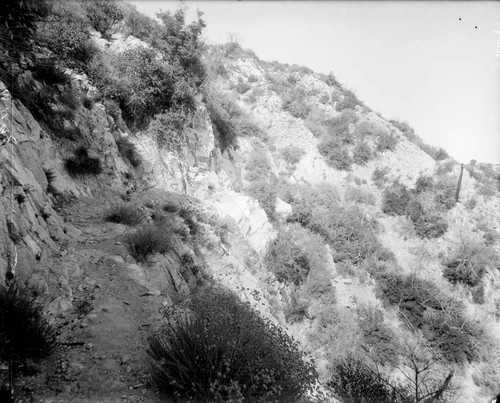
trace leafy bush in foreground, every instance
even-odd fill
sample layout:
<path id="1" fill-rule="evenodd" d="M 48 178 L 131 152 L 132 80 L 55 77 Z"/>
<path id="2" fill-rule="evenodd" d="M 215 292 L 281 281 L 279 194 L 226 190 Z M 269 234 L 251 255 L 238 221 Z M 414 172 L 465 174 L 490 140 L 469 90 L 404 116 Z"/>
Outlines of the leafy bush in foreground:
<path id="1" fill-rule="evenodd" d="M 285 402 L 298 401 L 307 391 L 315 381 L 317 377 L 313 366 L 303 361 L 304 354 L 300 351 L 297 344 L 278 326 L 262 318 L 248 305 L 243 303 L 234 295 L 224 292 L 217 293 L 212 291 L 194 297 L 188 304 L 192 315 L 176 318 L 173 325 L 165 326 L 148 337 L 148 352 L 152 360 L 153 376 L 160 390 L 170 396 L 181 400 L 210 401 L 270 401 Z"/>
<path id="2" fill-rule="evenodd" d="M 56 338 L 56 331 L 48 322 L 43 315 L 43 306 L 38 303 L 36 299 L 36 294 L 31 290 L 27 288 L 22 288 L 14 284 L 8 287 L 0 285 L 0 360 L 9 360 L 12 352 L 12 358 L 16 359 L 37 358 L 45 357 L 52 351 L 55 346 Z"/>

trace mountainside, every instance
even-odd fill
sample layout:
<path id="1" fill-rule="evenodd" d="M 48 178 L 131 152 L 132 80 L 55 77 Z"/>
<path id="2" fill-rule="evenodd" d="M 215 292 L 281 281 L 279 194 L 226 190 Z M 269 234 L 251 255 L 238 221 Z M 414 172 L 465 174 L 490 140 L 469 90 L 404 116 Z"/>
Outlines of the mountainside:
<path id="1" fill-rule="evenodd" d="M 477 162 L 461 165 L 444 151 L 425 144 L 406 122 L 389 120 L 369 108 L 334 78 L 303 67 L 263 61 L 236 43 L 204 46 L 202 15 L 188 23 L 184 8 L 159 14 L 158 22 L 142 15 L 127 4 L 97 0 L 68 4 L 61 0 L 20 2 L 8 0 L 0 34 L 0 274 L 6 283 L 0 287 L 0 370 L 3 398 L 8 395 L 10 368 L 16 401 L 66 402 L 159 401 L 231 401 L 430 402 L 485 402 L 500 392 L 500 167 Z"/>

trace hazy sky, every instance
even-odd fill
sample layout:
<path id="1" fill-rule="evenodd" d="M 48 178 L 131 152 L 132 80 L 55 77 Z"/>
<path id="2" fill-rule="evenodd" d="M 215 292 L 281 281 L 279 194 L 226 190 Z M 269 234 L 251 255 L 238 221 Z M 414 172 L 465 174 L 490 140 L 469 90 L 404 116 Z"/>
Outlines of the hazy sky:
<path id="1" fill-rule="evenodd" d="M 396 118 L 407 121 L 427 143 L 444 148 L 461 163 L 474 159 L 484 162 L 500 163 L 500 2 L 332 2 L 326 1 L 316 2 L 286 1 L 280 2 L 239 2 L 188 1 L 189 8 L 203 11 L 207 27 L 203 34 L 209 43 L 225 43 L 230 33 L 237 34 L 243 47 L 253 49 L 261 59 L 304 65 L 318 72 L 333 72 L 339 81 L 354 91 L 361 100 L 387 118 Z M 135 1 L 138 10 L 151 16 L 158 10 L 174 10 L 179 3 L 171 1 Z"/>

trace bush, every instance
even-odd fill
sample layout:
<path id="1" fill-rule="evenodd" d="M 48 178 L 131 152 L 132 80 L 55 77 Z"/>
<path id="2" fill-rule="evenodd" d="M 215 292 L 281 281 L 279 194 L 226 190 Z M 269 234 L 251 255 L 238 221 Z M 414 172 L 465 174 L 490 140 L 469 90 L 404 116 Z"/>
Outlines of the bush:
<path id="1" fill-rule="evenodd" d="M 370 147 L 366 142 L 362 141 L 355 146 L 353 150 L 353 162 L 356 164 L 360 165 L 364 165 L 368 162 L 373 159 L 373 153 Z"/>
<path id="2" fill-rule="evenodd" d="M 406 213 L 412 222 L 416 232 L 419 237 L 431 239 L 440 237 L 447 231 L 448 225 L 444 218 L 439 213 L 426 211 L 417 199 L 412 199 L 407 206 Z"/>
<path id="3" fill-rule="evenodd" d="M 247 92 L 251 89 L 250 85 L 244 82 L 238 82 L 238 83 L 235 88 L 236 88 L 236 91 L 241 94 L 245 94 Z"/>
<path id="4" fill-rule="evenodd" d="M 398 143 L 398 141 L 397 137 L 392 134 L 385 132 L 381 134 L 380 134 L 377 141 L 377 151 L 381 152 L 388 151 L 394 151 Z"/>
<path id="5" fill-rule="evenodd" d="M 65 167 L 69 174 L 73 176 L 98 175 L 102 173 L 102 169 L 101 162 L 99 158 L 90 157 L 88 154 L 88 149 L 84 147 L 80 147 L 74 151 L 74 157 L 72 157 L 65 159 Z"/>
<path id="6" fill-rule="evenodd" d="M 310 270 L 309 262 L 301 247 L 295 243 L 292 231 L 287 231 L 279 233 L 277 238 L 269 245 L 265 260 L 267 265 L 271 271 L 275 274 L 278 281 L 291 284 L 299 285 L 305 281 Z"/>
<path id="7" fill-rule="evenodd" d="M 311 108 L 306 101 L 307 94 L 303 88 L 298 87 L 294 85 L 291 89 L 286 92 L 283 98 L 283 109 L 289 113 L 296 118 L 302 119 L 306 119 L 306 118 L 311 110 Z"/>
<path id="8" fill-rule="evenodd" d="M 336 110 L 338 111 L 342 111 L 346 109 L 350 109 L 353 110 L 358 106 L 362 106 L 362 103 L 361 103 L 353 92 L 349 90 L 344 90 L 343 95 L 343 99 L 336 104 Z"/>
<path id="9" fill-rule="evenodd" d="M 375 234 L 373 226 L 373 222 L 369 221 L 360 209 L 356 206 L 350 206 L 346 207 L 339 207 L 334 210 L 318 209 L 313 212 L 308 227 L 313 231 L 323 236 L 330 246 L 333 253 L 334 262 L 348 261 L 355 265 L 362 262 L 377 253 L 380 248 L 380 244 Z"/>
<path id="10" fill-rule="evenodd" d="M 377 282 L 384 298 L 390 303 L 399 307 L 401 315 L 416 329 L 421 330 L 432 346 L 441 350 L 446 361 L 460 364 L 467 361 L 471 362 L 479 358 L 482 343 L 487 342 L 477 324 L 464 317 L 465 308 L 462 302 L 451 299 L 441 292 L 435 284 L 428 280 L 421 279 L 413 275 L 407 276 L 394 273 L 383 272 L 376 274 Z"/>
<path id="11" fill-rule="evenodd" d="M 391 187 L 386 188 L 383 193 L 382 210 L 385 214 L 394 216 L 401 215 L 405 215 L 408 204 L 411 199 L 411 195 L 406 186 L 397 182 L 394 182 Z"/>
<path id="12" fill-rule="evenodd" d="M 263 179 L 252 181 L 245 190 L 248 195 L 258 200 L 260 205 L 263 209 L 267 215 L 270 221 L 275 221 L 277 217 L 276 216 L 276 189 L 275 180 L 271 178 L 263 178 Z"/>
<path id="13" fill-rule="evenodd" d="M 155 29 L 159 29 L 157 22 L 151 18 L 137 11 L 136 7 L 130 4 L 126 3 L 121 3 L 122 11 L 124 15 L 125 31 L 127 35 L 131 35 L 144 41 L 148 42 L 151 34 Z"/>
<path id="14" fill-rule="evenodd" d="M 33 73 L 34 78 L 43 81 L 47 84 L 52 85 L 62 84 L 63 85 L 70 83 L 70 78 L 53 60 L 48 59 L 44 61 L 37 64 Z"/>
<path id="15" fill-rule="evenodd" d="M 58 59 L 62 61 L 70 67 L 85 70 L 87 65 L 98 52 L 98 48 L 93 44 L 90 33 L 88 29 L 88 20 L 82 4 L 76 3 L 68 4 L 62 1 L 53 2 L 52 14 L 39 25 L 37 32 L 40 38 L 40 43 L 48 48 L 58 56 Z"/>
<path id="16" fill-rule="evenodd" d="M 332 369 L 333 375 L 327 386 L 333 389 L 337 396 L 341 398 L 344 403 L 406 403 L 413 401 L 406 397 L 403 389 L 398 387 L 394 387 L 376 371 L 370 368 L 360 360 L 352 357 L 349 357 L 335 363 Z"/>
<path id="17" fill-rule="evenodd" d="M 281 150 L 281 154 L 283 158 L 288 164 L 292 165 L 296 165 L 301 160 L 305 153 L 303 150 L 295 146 L 291 145 L 286 147 Z"/>
<path id="18" fill-rule="evenodd" d="M 460 283 L 470 287 L 475 287 L 481 284 L 484 276 L 488 268 L 492 269 L 500 265 L 500 261 L 498 256 L 492 248 L 485 246 L 473 241 L 464 241 L 459 246 L 445 262 L 445 268 L 442 275 L 453 284 Z"/>
<path id="19" fill-rule="evenodd" d="M 41 358 L 50 354 L 55 346 L 56 342 L 56 331 L 43 315 L 43 307 L 37 299 L 37 295 L 35 291 L 31 289 L 14 284 L 7 287 L 0 284 L 0 360 L 8 362 L 11 358 L 15 360 L 23 360 L 29 358 Z"/>
<path id="20" fill-rule="evenodd" d="M 116 205 L 111 208 L 106 216 L 106 220 L 111 222 L 125 224 L 125 225 L 134 226 L 139 224 L 143 222 L 144 216 L 140 209 L 134 206 L 123 204 L 121 205 Z"/>
<path id="21" fill-rule="evenodd" d="M 340 142 L 334 138 L 322 138 L 318 144 L 318 149 L 320 153 L 325 159 L 328 164 L 332 167 L 339 170 L 343 170 L 350 171 L 353 161 L 346 147 Z"/>
<path id="22" fill-rule="evenodd" d="M 130 164 L 135 168 L 141 165 L 142 161 L 140 156 L 134 144 L 127 138 L 120 136 L 116 141 L 117 146 L 119 152 L 122 157 L 129 161 Z"/>
<path id="23" fill-rule="evenodd" d="M 353 135 L 351 135 L 350 129 L 350 125 L 356 122 L 358 118 L 356 113 L 351 110 L 345 110 L 337 117 L 330 119 L 326 119 L 325 124 L 329 137 L 334 138 L 343 144 L 354 144 L 355 139 Z"/>
<path id="24" fill-rule="evenodd" d="M 380 168 L 378 167 L 373 171 L 372 175 L 372 179 L 377 187 L 381 187 L 385 184 L 387 175 L 389 173 L 390 169 L 387 167 Z"/>
<path id="25" fill-rule="evenodd" d="M 156 253 L 164 253 L 172 247 L 173 241 L 173 234 L 153 226 L 146 226 L 138 229 L 134 232 L 126 236 L 126 242 L 133 257 L 140 261 L 145 261 L 149 255 Z"/>
<path id="26" fill-rule="evenodd" d="M 350 202 L 360 203 L 373 206 L 375 205 L 376 201 L 374 194 L 367 189 L 359 186 L 348 185 L 345 192 L 344 200 Z"/>
<path id="27" fill-rule="evenodd" d="M 280 401 L 287 402 L 300 400 L 316 380 L 317 376 L 313 366 L 303 361 L 303 355 L 298 346 L 282 329 L 270 322 L 261 318 L 250 306 L 239 301 L 237 297 L 226 292 L 207 292 L 193 297 L 188 305 L 191 315 L 177 318 L 173 325 L 163 327 L 148 337 L 148 353 L 152 360 L 153 378 L 160 390 L 174 399 L 202 401 Z"/>
<path id="28" fill-rule="evenodd" d="M 95 30 L 99 32 L 105 37 L 109 37 L 109 32 L 115 24 L 122 20 L 123 14 L 118 6 L 114 1 L 106 0 L 87 0 L 85 3 L 85 7 L 88 19 Z"/>

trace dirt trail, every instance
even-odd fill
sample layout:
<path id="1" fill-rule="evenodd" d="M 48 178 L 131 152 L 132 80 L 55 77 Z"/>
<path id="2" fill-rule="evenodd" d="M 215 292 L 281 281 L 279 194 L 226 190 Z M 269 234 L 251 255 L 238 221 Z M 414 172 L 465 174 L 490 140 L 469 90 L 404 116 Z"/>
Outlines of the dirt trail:
<path id="1" fill-rule="evenodd" d="M 151 402 L 164 401 L 151 386 L 145 349 L 147 333 L 161 317 L 159 310 L 164 299 L 156 289 L 139 284 L 134 278 L 138 277 L 137 269 L 133 272 L 128 263 L 133 263 L 123 244 L 123 236 L 129 229 L 121 225 L 104 222 L 102 218 L 110 204 L 96 199 L 80 199 L 68 207 L 67 220 L 82 231 L 82 239 L 68 246 L 67 253 L 75 257 L 80 269 L 80 277 L 69 279 L 73 293 L 73 308 L 62 320 L 61 333 L 57 341 L 67 343 L 84 343 L 80 345 L 63 346 L 45 363 L 41 375 L 21 379 L 18 386 L 20 401 L 51 402 Z"/>

